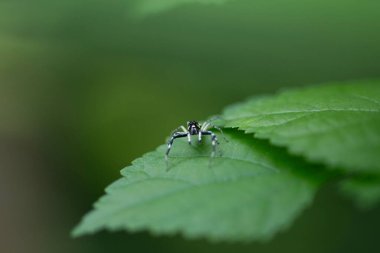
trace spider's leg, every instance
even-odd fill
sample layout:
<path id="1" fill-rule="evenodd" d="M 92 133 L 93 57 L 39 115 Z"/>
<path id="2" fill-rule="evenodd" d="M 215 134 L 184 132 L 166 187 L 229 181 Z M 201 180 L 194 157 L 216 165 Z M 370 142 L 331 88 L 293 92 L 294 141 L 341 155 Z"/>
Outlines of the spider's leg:
<path id="1" fill-rule="evenodd" d="M 198 142 L 200 143 L 202 139 L 203 132 L 207 131 L 208 126 L 209 128 L 210 123 L 208 123 L 207 121 L 205 122 L 201 125 L 201 129 L 199 130 L 198 137 Z"/>
<path id="2" fill-rule="evenodd" d="M 223 118 L 221 116 L 217 115 L 215 116 L 214 116 L 210 118 L 204 122 L 203 123 L 202 127 L 202 131 L 207 131 L 207 129 L 211 126 L 209 125 L 215 126 L 212 123 L 213 121 L 221 119 L 219 120 L 223 120 Z"/>
<path id="3" fill-rule="evenodd" d="M 203 123 L 201 127 L 201 131 L 207 131 L 208 127 L 209 127 L 210 123 L 206 121 L 206 122 Z"/>
<path id="4" fill-rule="evenodd" d="M 186 132 L 175 132 L 171 137 L 169 141 L 168 140 L 167 149 L 165 155 L 165 160 L 169 159 L 168 158 L 169 153 L 172 147 L 174 139 L 184 137 L 185 137 L 189 134 Z"/>
<path id="5" fill-rule="evenodd" d="M 187 137 L 189 145 L 191 145 L 191 135 L 189 131 L 183 126 L 180 127 L 184 132 L 185 133 L 187 134 Z"/>
<path id="6" fill-rule="evenodd" d="M 214 128 L 221 132 L 223 138 L 226 142 L 230 142 L 229 141 L 225 136 L 221 128 L 217 126 L 214 125 L 213 128 Z"/>
<path id="7" fill-rule="evenodd" d="M 216 147 L 219 143 L 217 139 L 217 136 L 211 131 L 202 131 L 202 135 L 211 135 L 211 139 L 213 150 L 211 156 L 212 157 L 216 156 L 215 155 L 216 149 Z"/>
<path id="8" fill-rule="evenodd" d="M 181 132 L 180 130 L 182 130 L 182 132 L 186 132 L 187 132 L 187 130 L 182 124 L 181 126 L 176 128 L 176 129 L 171 132 L 170 136 L 174 135 L 176 133 Z"/>
<path id="9" fill-rule="evenodd" d="M 191 135 L 188 131 L 187 136 L 187 137 L 189 145 L 191 145 Z"/>

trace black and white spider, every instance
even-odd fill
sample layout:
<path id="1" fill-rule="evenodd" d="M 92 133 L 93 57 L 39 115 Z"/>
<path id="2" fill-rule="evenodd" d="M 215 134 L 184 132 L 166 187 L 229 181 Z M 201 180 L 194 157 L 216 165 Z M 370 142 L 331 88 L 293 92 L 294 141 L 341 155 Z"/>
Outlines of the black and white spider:
<path id="1" fill-rule="evenodd" d="M 215 157 L 216 147 L 219 143 L 216 134 L 209 130 L 207 130 L 211 127 L 213 127 L 220 131 L 223 134 L 222 130 L 218 127 L 214 125 L 211 124 L 210 121 L 207 121 L 202 124 L 200 124 L 196 121 L 188 121 L 187 124 L 187 129 L 183 126 L 178 127 L 174 132 L 168 142 L 165 156 L 165 160 L 167 160 L 168 156 L 173 144 L 173 141 L 178 138 L 187 137 L 188 141 L 188 142 L 191 146 L 191 136 L 194 135 L 198 135 L 198 141 L 201 142 L 202 140 L 202 136 L 205 135 L 210 135 L 213 149 L 211 155 L 211 157 Z M 176 131 L 180 129 L 183 131 Z"/>

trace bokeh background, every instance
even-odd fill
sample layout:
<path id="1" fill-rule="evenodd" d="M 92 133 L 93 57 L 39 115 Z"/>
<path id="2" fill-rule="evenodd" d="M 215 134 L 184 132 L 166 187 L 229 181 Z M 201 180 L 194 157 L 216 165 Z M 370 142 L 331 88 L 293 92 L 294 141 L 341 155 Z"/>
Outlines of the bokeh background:
<path id="1" fill-rule="evenodd" d="M 0 252 L 93 252 L 343 252 L 378 252 L 379 229 L 380 225 L 379 208 L 363 211 L 356 209 L 352 203 L 338 194 L 335 186 L 327 186 L 319 192 L 312 207 L 308 208 L 289 230 L 279 234 L 270 243 L 214 244 L 204 240 L 186 241 L 180 236 L 153 236 L 146 232 L 136 234 L 103 232 L 96 235 L 75 239 L 70 238 L 70 231 L 90 208 L 106 186 L 119 177 L 119 170 L 130 164 L 132 160 L 162 144 L 173 128 L 191 119 L 202 119 L 219 112 L 227 105 L 253 95 L 272 92 L 286 88 L 330 81 L 380 78 L 380 2 L 375 0 L 250 0 L 213 1 L 217 4 L 203 4 L 198 1 L 148 0 L 68 0 L 64 1 L 44 0 L 0 0 Z"/>

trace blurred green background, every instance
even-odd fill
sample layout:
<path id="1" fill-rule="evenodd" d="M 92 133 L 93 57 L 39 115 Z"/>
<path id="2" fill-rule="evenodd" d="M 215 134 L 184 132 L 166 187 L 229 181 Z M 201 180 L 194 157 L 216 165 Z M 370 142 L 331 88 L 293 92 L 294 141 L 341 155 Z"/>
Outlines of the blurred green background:
<path id="1" fill-rule="evenodd" d="M 190 119 L 203 119 L 210 115 L 219 113 L 224 106 L 252 95 L 273 92 L 280 89 L 329 81 L 380 78 L 380 2 L 374 0 L 233 0 L 220 4 L 202 4 L 189 1 L 167 1 L 151 0 L 69 0 L 63 1 L 33 0 L 0 0 L 0 202 L 0 252 L 206 252 L 375 252 L 380 250 L 378 244 L 380 221 L 379 208 L 367 211 L 358 211 L 350 201 L 337 194 L 336 186 L 327 186 L 318 194 L 314 205 L 303 214 L 288 231 L 278 235 L 270 243 L 226 244 L 213 244 L 203 240 L 187 241 L 180 236 L 155 237 L 146 232 L 137 234 L 105 232 L 77 239 L 71 239 L 69 233 L 107 185 L 119 177 L 119 170 L 136 158 L 162 144 L 174 128 Z"/>

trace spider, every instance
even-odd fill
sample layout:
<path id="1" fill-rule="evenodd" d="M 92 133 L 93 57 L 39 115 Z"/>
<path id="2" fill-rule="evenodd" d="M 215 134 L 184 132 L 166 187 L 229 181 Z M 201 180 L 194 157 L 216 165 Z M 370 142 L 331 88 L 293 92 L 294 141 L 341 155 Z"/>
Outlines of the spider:
<path id="1" fill-rule="evenodd" d="M 211 154 L 211 158 L 215 156 L 216 148 L 216 147 L 219 143 L 216 134 L 209 130 L 208 131 L 209 127 L 213 127 L 220 131 L 223 134 L 222 130 L 218 127 L 214 125 L 213 125 L 208 121 L 207 121 L 202 124 L 198 123 L 199 122 L 192 120 L 194 121 L 188 121 L 187 124 L 187 129 L 183 126 L 178 127 L 174 132 L 171 137 L 169 141 L 168 140 L 167 149 L 165 154 L 165 158 L 166 162 L 168 160 L 168 156 L 173 144 L 173 141 L 178 138 L 187 137 L 187 139 L 190 146 L 191 144 L 191 136 L 194 135 L 198 135 L 198 142 L 202 142 L 202 136 L 205 135 L 211 135 L 211 140 L 213 149 Z M 176 131 L 180 129 L 183 131 Z"/>

